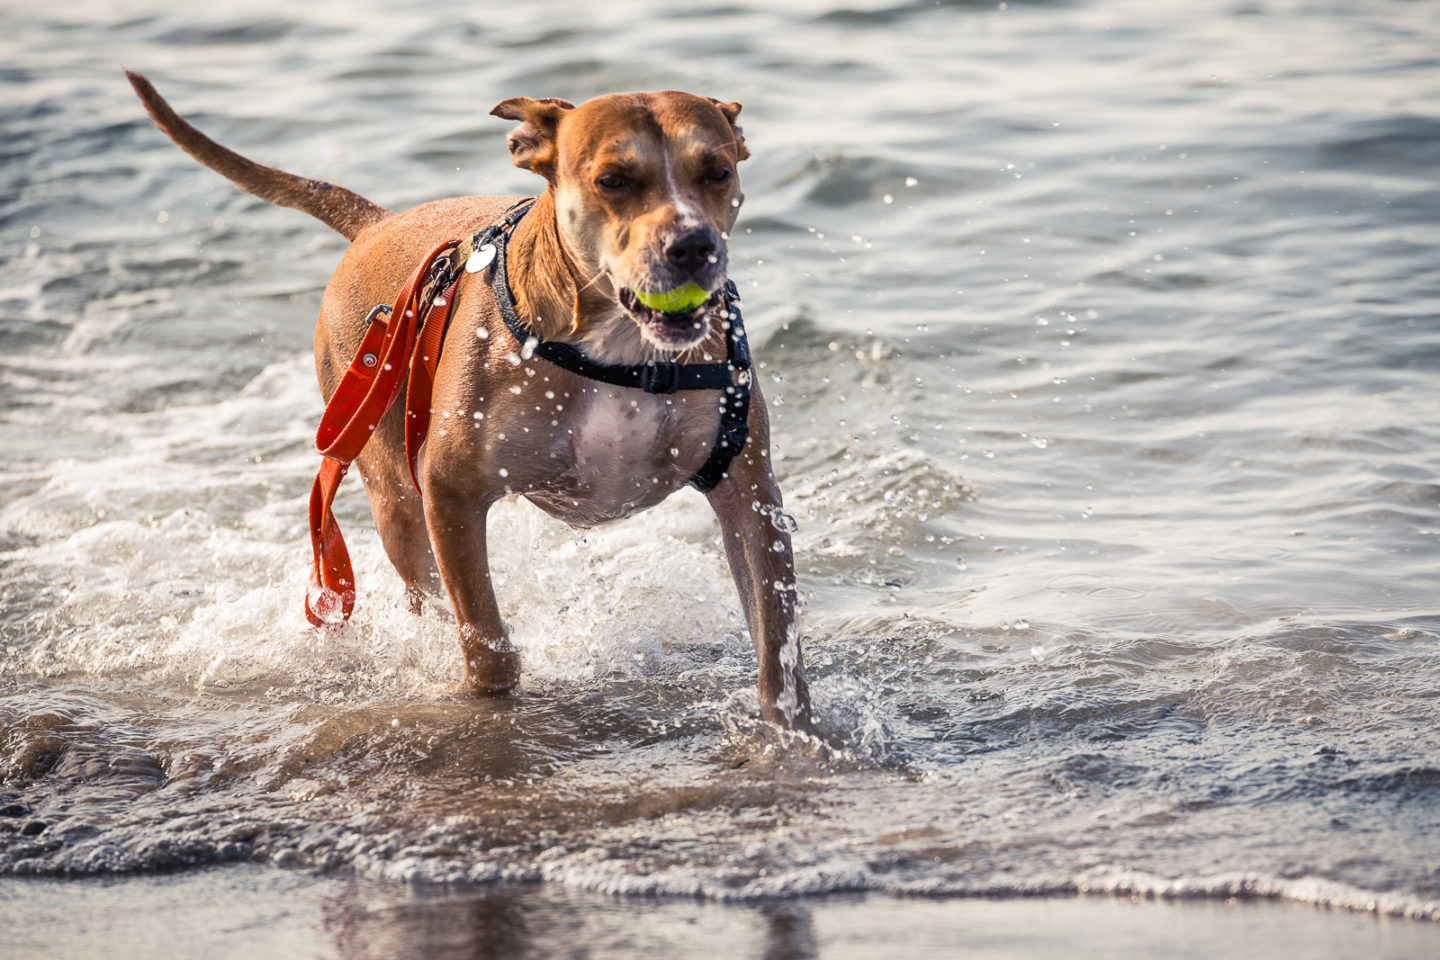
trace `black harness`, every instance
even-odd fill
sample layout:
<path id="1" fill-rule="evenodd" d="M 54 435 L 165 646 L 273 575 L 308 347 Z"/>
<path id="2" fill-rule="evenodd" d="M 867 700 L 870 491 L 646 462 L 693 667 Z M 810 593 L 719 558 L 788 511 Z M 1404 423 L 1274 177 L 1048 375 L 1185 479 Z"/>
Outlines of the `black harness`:
<path id="1" fill-rule="evenodd" d="M 747 442 L 751 368 L 751 359 L 739 306 L 739 294 L 733 282 L 727 279 L 723 291 L 727 355 L 724 363 L 692 364 L 653 362 L 638 364 L 605 364 L 594 361 L 573 345 L 558 341 L 544 341 L 522 324 L 517 315 L 506 272 L 506 247 L 511 230 L 533 206 L 533 200 L 514 206 L 501 221 L 476 233 L 468 243 L 471 257 L 491 246 L 494 250 L 489 282 L 497 307 L 507 328 L 522 347 L 531 346 L 532 355 L 580 376 L 614 386 L 633 388 L 655 395 L 671 394 L 681 390 L 723 390 L 720 427 L 707 461 L 686 482 L 705 494 L 714 489 L 724 477 L 731 461 Z"/>

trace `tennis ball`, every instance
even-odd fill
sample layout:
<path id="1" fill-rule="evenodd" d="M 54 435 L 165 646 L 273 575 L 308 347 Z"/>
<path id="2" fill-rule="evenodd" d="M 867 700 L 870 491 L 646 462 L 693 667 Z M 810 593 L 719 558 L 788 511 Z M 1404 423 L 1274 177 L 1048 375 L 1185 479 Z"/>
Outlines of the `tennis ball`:
<path id="1" fill-rule="evenodd" d="M 707 300 L 710 294 L 692 281 L 666 292 L 650 293 L 635 291 L 635 295 L 639 302 L 651 309 L 666 314 L 675 314 L 688 313 Z"/>

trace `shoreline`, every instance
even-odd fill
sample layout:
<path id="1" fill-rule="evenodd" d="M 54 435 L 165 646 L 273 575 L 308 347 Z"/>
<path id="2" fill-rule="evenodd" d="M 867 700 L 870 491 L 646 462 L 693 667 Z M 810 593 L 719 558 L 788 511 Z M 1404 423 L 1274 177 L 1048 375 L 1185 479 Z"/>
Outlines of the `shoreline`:
<path id="1" fill-rule="evenodd" d="M 228 865 L 157 875 L 67 879 L 13 876 L 0 881 L 0 954 L 14 958 L 147 957 L 388 957 L 565 956 L 610 957 L 868 957 L 951 955 L 1006 958 L 1149 956 L 1285 955 L 1295 959 L 1333 957 L 1404 958 L 1440 953 L 1440 923 L 1274 900 L 1175 898 L 1100 893 L 1027 897 L 892 896 L 880 893 L 840 893 L 744 903 L 725 903 L 688 898 L 615 896 L 548 883 L 426 887 L 288 871 L 257 865 Z"/>

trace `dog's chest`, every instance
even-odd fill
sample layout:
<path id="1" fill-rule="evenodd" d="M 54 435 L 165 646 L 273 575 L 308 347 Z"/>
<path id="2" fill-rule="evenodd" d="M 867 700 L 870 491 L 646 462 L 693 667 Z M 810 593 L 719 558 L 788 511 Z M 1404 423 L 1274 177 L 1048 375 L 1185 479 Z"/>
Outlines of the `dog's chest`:
<path id="1" fill-rule="evenodd" d="M 571 429 L 571 456 L 575 473 L 591 481 L 599 489 L 609 481 L 626 481 L 635 479 L 625 475 L 645 473 L 662 463 L 660 444 L 664 442 L 672 419 L 670 409 L 663 399 L 636 391 L 598 388 L 587 390 L 577 418 Z"/>
<path id="2" fill-rule="evenodd" d="M 556 436 L 559 467 L 550 482 L 529 493 L 530 498 L 553 515 L 580 527 L 616 520 L 662 500 L 684 480 L 683 471 L 674 461 L 686 434 L 683 411 L 677 411 L 675 401 L 633 390 L 602 387 L 586 388 L 575 407 L 574 415 Z"/>

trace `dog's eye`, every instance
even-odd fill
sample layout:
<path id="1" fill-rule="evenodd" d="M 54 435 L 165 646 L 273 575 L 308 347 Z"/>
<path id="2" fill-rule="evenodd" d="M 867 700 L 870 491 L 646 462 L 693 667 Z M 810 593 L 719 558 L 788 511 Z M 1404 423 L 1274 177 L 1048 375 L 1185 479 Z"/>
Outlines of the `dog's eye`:
<path id="1" fill-rule="evenodd" d="M 629 181 L 620 175 L 611 173 L 602 175 L 595 180 L 597 186 L 607 191 L 618 191 L 626 189 L 629 185 Z"/>
<path id="2" fill-rule="evenodd" d="M 706 172 L 704 179 L 707 184 L 720 184 L 726 182 L 730 177 L 732 172 L 730 168 L 726 167 L 713 167 Z"/>

